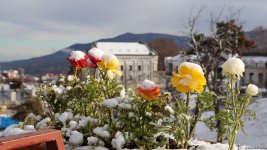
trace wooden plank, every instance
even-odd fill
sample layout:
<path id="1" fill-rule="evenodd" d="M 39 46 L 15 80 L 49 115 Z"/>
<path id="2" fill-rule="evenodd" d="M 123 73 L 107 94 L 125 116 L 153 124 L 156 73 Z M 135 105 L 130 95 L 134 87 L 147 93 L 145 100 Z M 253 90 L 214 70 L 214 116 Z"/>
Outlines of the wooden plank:
<path id="1" fill-rule="evenodd" d="M 48 150 L 64 150 L 64 145 L 61 134 L 61 131 L 53 129 L 50 129 L 46 130 L 42 130 L 34 132 L 26 133 L 12 136 L 4 137 L 0 138 L 0 150 L 8 150 L 25 147 L 29 146 L 43 143 L 47 143 L 46 146 Z"/>

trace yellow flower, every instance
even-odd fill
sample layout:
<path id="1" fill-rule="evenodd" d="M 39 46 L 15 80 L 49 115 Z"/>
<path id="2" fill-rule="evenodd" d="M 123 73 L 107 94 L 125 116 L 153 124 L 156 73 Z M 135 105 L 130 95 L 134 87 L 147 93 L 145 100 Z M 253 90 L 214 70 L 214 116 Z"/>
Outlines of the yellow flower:
<path id="1" fill-rule="evenodd" d="M 121 76 L 122 74 L 120 70 L 117 70 L 117 69 L 120 65 L 119 61 L 115 55 L 111 54 L 104 54 L 102 57 L 102 58 L 101 62 L 97 62 L 98 67 L 100 67 L 101 68 L 109 71 L 109 70 L 116 74 L 116 75 Z"/>
<path id="2" fill-rule="evenodd" d="M 191 63 L 189 62 L 185 62 L 181 64 L 178 69 L 178 74 L 174 72 L 173 71 L 173 76 L 171 79 L 171 84 L 175 87 L 177 91 L 184 93 L 192 92 L 195 91 L 199 93 L 203 91 L 205 89 L 203 88 L 206 84 L 206 80 L 202 69 L 198 64 Z"/>

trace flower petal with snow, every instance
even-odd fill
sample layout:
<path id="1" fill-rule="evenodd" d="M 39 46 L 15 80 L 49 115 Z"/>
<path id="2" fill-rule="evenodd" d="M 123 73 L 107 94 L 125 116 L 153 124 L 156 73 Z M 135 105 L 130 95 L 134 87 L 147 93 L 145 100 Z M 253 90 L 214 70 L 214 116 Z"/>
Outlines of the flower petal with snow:
<path id="1" fill-rule="evenodd" d="M 83 143 L 83 134 L 77 131 L 72 131 L 69 139 L 69 143 L 71 144 L 78 145 Z"/>
<path id="2" fill-rule="evenodd" d="M 232 75 L 236 75 L 239 79 L 240 75 L 242 78 L 243 74 L 244 70 L 245 72 L 245 66 L 244 62 L 240 59 L 235 57 L 233 57 L 229 58 L 226 62 L 223 63 L 225 64 L 222 64 L 223 71 L 225 74 Z"/>
<path id="3" fill-rule="evenodd" d="M 96 68 L 97 66 L 97 62 L 101 62 L 102 56 L 104 55 L 104 51 L 100 49 L 97 48 L 93 48 L 88 51 L 88 56 L 90 60 L 91 64 L 91 67 Z"/>
<path id="4" fill-rule="evenodd" d="M 117 70 L 117 69 L 120 65 L 118 58 L 115 55 L 111 54 L 104 54 L 101 59 L 101 62 L 98 62 L 97 65 L 101 68 L 106 70 L 110 70 L 114 73 L 119 76 L 123 75 L 122 74 L 120 70 Z"/>
<path id="5" fill-rule="evenodd" d="M 136 94 L 145 99 L 150 100 L 155 100 L 160 94 L 160 87 L 157 85 L 152 81 L 145 79 L 142 83 L 138 85 L 136 90 Z"/>
<path id="6" fill-rule="evenodd" d="M 202 68 L 197 64 L 192 63 L 188 62 L 184 62 L 179 66 L 178 70 L 178 74 L 175 72 L 173 72 L 173 77 L 171 78 L 171 82 L 172 86 L 176 88 L 177 91 L 184 93 L 192 92 L 195 91 L 199 93 L 203 91 L 205 89 L 203 88 L 206 84 L 206 81 Z"/>
<path id="7" fill-rule="evenodd" d="M 257 95 L 259 91 L 257 86 L 253 84 L 250 84 L 247 86 L 246 93 L 252 96 L 256 96 Z"/>
<path id="8" fill-rule="evenodd" d="M 80 69 L 82 67 L 88 67 L 87 61 L 88 57 L 84 52 L 80 51 L 76 50 L 78 51 L 73 51 L 71 52 L 69 57 L 68 60 L 69 62 L 73 64 L 76 68 L 76 69 Z"/>

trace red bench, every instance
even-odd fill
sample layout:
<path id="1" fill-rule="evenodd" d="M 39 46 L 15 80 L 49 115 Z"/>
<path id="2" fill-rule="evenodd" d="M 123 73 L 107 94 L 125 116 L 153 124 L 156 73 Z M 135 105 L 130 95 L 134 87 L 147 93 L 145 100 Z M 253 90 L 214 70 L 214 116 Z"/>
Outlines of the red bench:
<path id="1" fill-rule="evenodd" d="M 45 150 L 43 149 L 52 150 L 64 150 L 64 144 L 62 138 L 61 131 L 52 129 L 47 129 L 49 130 L 42 130 L 34 132 L 26 133 L 12 136 L 4 137 L 0 138 L 0 150 L 9 150 L 21 148 L 24 149 Z M 45 145 L 41 146 L 39 145 L 42 144 L 45 143 Z"/>

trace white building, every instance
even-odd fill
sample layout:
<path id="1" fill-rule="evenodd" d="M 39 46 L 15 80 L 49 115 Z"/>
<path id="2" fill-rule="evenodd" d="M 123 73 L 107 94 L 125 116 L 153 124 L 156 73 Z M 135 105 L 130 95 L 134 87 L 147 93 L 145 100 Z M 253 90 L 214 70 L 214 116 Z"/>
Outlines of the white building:
<path id="1" fill-rule="evenodd" d="M 266 87 L 267 85 L 267 56 L 243 56 L 241 59 L 243 60 L 246 66 L 246 67 L 245 71 L 244 76 L 241 80 L 241 84 L 243 85 L 247 85 L 247 84 L 251 83 L 255 84 L 261 88 Z"/>
<path id="2" fill-rule="evenodd" d="M 108 53 L 113 54 L 117 56 L 121 64 L 121 67 L 119 68 L 122 72 L 122 76 L 116 78 L 124 84 L 128 86 L 135 85 L 139 83 L 145 79 L 148 79 L 153 80 L 153 75 L 156 70 L 157 72 L 158 59 L 158 55 L 155 50 L 151 49 L 147 46 L 147 44 L 140 42 L 95 42 L 92 46 L 102 50 L 106 53 Z"/>

